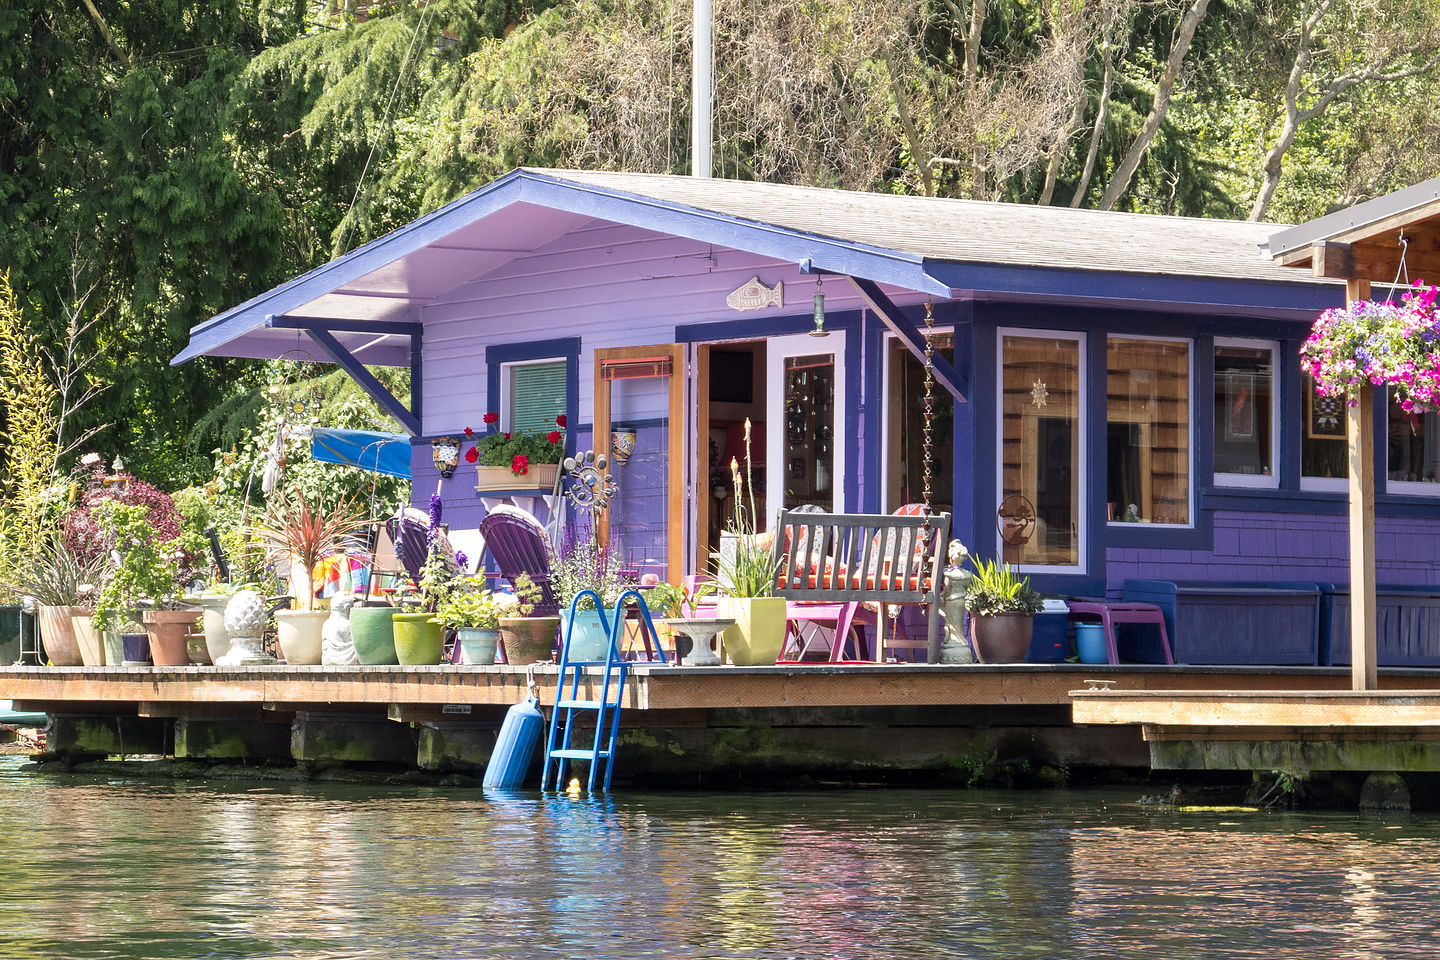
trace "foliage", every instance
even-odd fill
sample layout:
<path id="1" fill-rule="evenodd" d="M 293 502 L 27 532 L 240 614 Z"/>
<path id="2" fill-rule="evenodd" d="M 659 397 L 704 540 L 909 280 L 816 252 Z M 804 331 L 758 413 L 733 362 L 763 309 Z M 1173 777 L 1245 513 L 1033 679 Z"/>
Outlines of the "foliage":
<path id="1" fill-rule="evenodd" d="M 484 422 L 491 426 L 491 430 L 475 439 L 474 446 L 464 454 L 467 462 L 488 466 L 506 466 L 517 476 L 527 475 L 530 464 L 559 464 L 565 455 L 565 418 L 563 414 L 556 418 L 557 429 L 546 432 L 520 430 L 504 432 L 494 429 L 493 425 L 498 419 L 498 414 L 486 413 Z M 468 426 L 465 431 L 466 438 L 473 438 L 477 435 Z"/>
<path id="2" fill-rule="evenodd" d="M 292 589 L 292 594 L 302 601 L 302 610 L 312 610 L 314 604 L 313 571 L 323 556 L 340 548 L 344 538 L 364 528 L 367 524 L 366 518 L 353 502 L 342 498 L 331 506 L 318 499 L 312 500 L 302 495 L 285 493 L 271 499 L 265 512 L 253 528 L 254 534 L 281 547 L 300 571 L 303 579 L 297 589 Z"/>
<path id="3" fill-rule="evenodd" d="M 756 514 L 752 475 L 750 419 L 744 421 L 745 468 L 743 479 L 738 461 L 733 457 L 730 464 L 734 495 L 734 507 L 728 531 L 733 535 L 733 553 L 722 539 L 722 551 L 711 554 L 715 583 L 730 596 L 738 598 L 759 598 L 773 596 L 779 566 L 764 538 L 756 534 Z"/>
<path id="4" fill-rule="evenodd" d="M 633 573 L 625 569 L 621 553 L 613 537 L 607 545 L 601 545 L 593 522 L 582 520 L 567 530 L 564 538 L 557 548 L 547 543 L 553 587 L 562 609 L 568 609 L 577 595 L 586 590 L 593 590 L 607 607 L 614 606 L 623 592 L 639 582 Z M 580 601 L 579 609 L 594 609 L 594 601 L 587 597 Z"/>
<path id="5" fill-rule="evenodd" d="M 24 565 L 10 574 L 3 588 L 14 595 L 32 597 L 40 604 L 54 606 L 83 606 L 94 602 L 99 587 L 110 575 L 110 557 L 104 554 L 88 557 L 78 555 L 69 550 L 59 537 L 51 536 L 44 538 Z"/>
<path id="6" fill-rule="evenodd" d="M 998 560 L 985 561 L 972 558 L 975 574 L 968 585 L 965 602 L 965 609 L 972 614 L 987 616 L 1006 614 L 1036 614 L 1043 608 L 1043 597 L 1030 587 L 1029 577 L 1018 577 L 1012 567 Z"/>
<path id="7" fill-rule="evenodd" d="M 688 599 L 684 589 L 665 581 L 661 581 L 643 592 L 646 604 L 653 615 L 666 618 L 677 618 L 682 616 L 684 605 Z"/>
<path id="8" fill-rule="evenodd" d="M 509 616 L 527 617 L 543 598 L 543 590 L 527 574 L 521 573 L 513 581 L 513 595 L 515 599 L 513 606 L 507 602 L 512 611 Z"/>
<path id="9" fill-rule="evenodd" d="M 1301 368 L 1315 378 L 1316 393 L 1327 396 L 1344 396 L 1352 406 L 1357 402 L 1357 390 L 1363 383 L 1389 387 L 1395 400 L 1408 412 L 1440 409 L 1440 312 L 1436 305 L 1438 288 L 1418 282 L 1402 296 L 1401 302 L 1352 301 L 1345 306 L 1325 310 L 1313 325 L 1312 333 L 1301 348 Z"/>
<path id="10" fill-rule="evenodd" d="M 0 402 L 4 408 L 4 430 L 5 454 L 0 495 L 0 580 L 20 575 L 30 558 L 44 545 L 54 499 L 52 491 L 56 444 L 54 417 L 56 389 L 44 373 L 39 346 L 26 328 L 7 271 L 0 273 Z"/>
<path id="11" fill-rule="evenodd" d="M 158 609 L 174 606 L 196 575 L 192 559 L 202 553 L 203 545 L 194 533 L 182 530 L 172 537 L 162 536 L 151 518 L 152 507 L 143 503 L 131 504 L 108 498 L 94 506 L 94 517 L 105 542 L 112 544 L 119 557 L 116 567 L 99 591 L 94 615 L 96 627 L 103 630 L 122 619 L 129 618 L 136 608 L 147 603 Z"/>
<path id="12" fill-rule="evenodd" d="M 469 577 L 461 580 L 440 600 L 435 613 L 446 628 L 497 629 L 500 617 L 510 615 L 510 611 L 517 609 L 519 601 L 514 594 L 495 593 L 484 588 L 484 579 L 479 577 Z"/>
<path id="13" fill-rule="evenodd" d="M 103 505 L 113 503 L 143 507 L 154 537 L 162 541 L 170 541 L 182 536 L 182 519 L 170 495 L 152 485 L 123 472 L 109 476 L 99 469 L 93 469 L 85 478 L 86 486 L 77 503 L 62 518 L 62 534 L 67 548 L 79 556 L 87 558 L 108 553 L 117 548 L 113 535 L 101 518 Z M 199 551 L 186 559 L 192 565 L 198 565 Z"/>

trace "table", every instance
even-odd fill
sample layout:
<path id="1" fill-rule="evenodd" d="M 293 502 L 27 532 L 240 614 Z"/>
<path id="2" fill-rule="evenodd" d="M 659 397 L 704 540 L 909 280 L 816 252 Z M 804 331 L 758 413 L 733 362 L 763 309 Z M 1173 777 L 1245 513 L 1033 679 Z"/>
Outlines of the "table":
<path id="1" fill-rule="evenodd" d="M 1167 664 L 1175 664 L 1161 608 L 1155 604 L 1088 599 L 1066 600 L 1070 618 L 1085 616 L 1098 617 L 1104 629 L 1109 664 L 1118 664 L 1119 660 L 1113 623 L 1147 623 L 1157 625 L 1160 632 L 1161 643 Z"/>

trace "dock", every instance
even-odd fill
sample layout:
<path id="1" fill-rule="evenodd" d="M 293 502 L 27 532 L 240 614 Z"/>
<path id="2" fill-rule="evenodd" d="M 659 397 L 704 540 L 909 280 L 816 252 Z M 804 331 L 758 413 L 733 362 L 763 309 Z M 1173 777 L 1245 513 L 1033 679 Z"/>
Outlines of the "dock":
<path id="1" fill-rule="evenodd" d="M 1055 664 L 964 665 L 858 664 L 697 667 L 636 663 L 626 690 L 617 777 L 654 784 L 736 783 L 795 778 L 962 783 L 980 763 L 1010 763 L 1033 774 L 1041 771 L 1199 769 L 1204 758 L 1183 753 L 1181 733 L 1223 727 L 1239 703 L 1255 711 L 1244 730 L 1289 731 L 1277 703 L 1318 718 L 1343 703 L 1375 720 L 1374 731 L 1398 731 L 1414 742 L 1428 742 L 1414 731 L 1440 728 L 1440 719 L 1421 724 L 1422 716 L 1440 717 L 1440 669 L 1383 670 L 1387 692 L 1381 700 L 1353 696 L 1346 668 Z M 374 764 L 444 771 L 483 771 L 505 711 L 525 696 L 532 675 L 543 708 L 553 699 L 556 666 L 472 666 L 18 667 L 0 668 L 0 697 L 52 718 L 48 749 L 55 757 L 77 759 L 149 753 L 218 762 L 287 763 L 309 768 Z M 1301 739 L 1318 743 L 1330 717 Z"/>

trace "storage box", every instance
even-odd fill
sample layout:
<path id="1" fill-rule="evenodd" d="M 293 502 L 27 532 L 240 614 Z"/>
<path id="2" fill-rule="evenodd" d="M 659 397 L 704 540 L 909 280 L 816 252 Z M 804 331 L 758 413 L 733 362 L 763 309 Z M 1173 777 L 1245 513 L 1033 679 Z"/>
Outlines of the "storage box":
<path id="1" fill-rule="evenodd" d="M 1429 585 L 1389 585 L 1376 585 L 1377 642 L 1377 666 L 1440 666 L 1440 587 Z M 1323 664 L 1348 665 L 1351 661 L 1351 598 L 1348 584 L 1322 584 L 1323 604 L 1319 653 Z"/>
<path id="2" fill-rule="evenodd" d="M 1066 660 L 1069 646 L 1067 636 L 1068 607 L 1061 600 L 1046 600 L 1044 610 L 1034 616 L 1031 642 L 1025 662 L 1062 662 Z"/>
<path id="3" fill-rule="evenodd" d="M 1317 583 L 1269 582 L 1188 582 L 1128 579 L 1122 585 L 1123 601 L 1153 603 L 1162 609 L 1176 662 L 1197 664 L 1314 665 L 1319 663 L 1320 587 Z M 1164 663 L 1164 655 L 1155 632 L 1117 629 L 1117 646 L 1122 660 Z"/>

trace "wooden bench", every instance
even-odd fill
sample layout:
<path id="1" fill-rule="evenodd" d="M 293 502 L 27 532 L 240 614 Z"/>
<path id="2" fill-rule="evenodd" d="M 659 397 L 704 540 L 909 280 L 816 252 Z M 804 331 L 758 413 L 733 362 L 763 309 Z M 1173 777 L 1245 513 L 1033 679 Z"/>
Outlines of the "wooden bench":
<path id="1" fill-rule="evenodd" d="M 951 518 L 949 513 L 921 516 L 846 514 L 783 510 L 779 514 L 772 555 L 777 571 L 777 595 L 796 602 L 903 604 L 922 604 L 928 607 L 927 660 L 939 661 L 939 605 Z M 877 637 L 873 659 L 884 662 L 883 637 Z M 849 620 L 837 624 L 835 643 L 842 644 Z"/>

